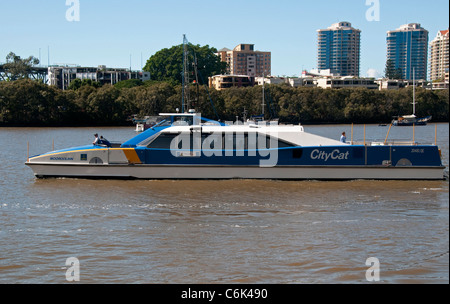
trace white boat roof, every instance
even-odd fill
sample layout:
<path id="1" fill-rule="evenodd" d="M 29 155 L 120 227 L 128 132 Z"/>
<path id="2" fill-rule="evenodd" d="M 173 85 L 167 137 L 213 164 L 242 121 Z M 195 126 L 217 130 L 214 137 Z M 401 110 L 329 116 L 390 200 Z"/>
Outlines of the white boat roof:
<path id="1" fill-rule="evenodd" d="M 409 115 L 401 116 L 405 119 L 413 119 L 417 117 L 413 114 L 414 115 Z"/>
<path id="2" fill-rule="evenodd" d="M 244 124 L 236 124 L 220 126 L 216 124 L 201 124 L 187 125 L 182 122 L 179 124 L 175 123 L 175 124 L 161 131 L 161 133 L 177 134 L 190 132 L 201 129 L 202 133 L 210 134 L 235 133 L 256 133 L 268 135 L 293 144 L 297 146 L 336 146 L 347 145 L 339 140 L 332 139 L 305 132 L 303 126 L 297 125 L 279 125 L 278 123 L 262 122 L 258 123 L 248 122 Z M 192 112 L 187 113 L 160 113 L 160 116 L 202 117 L 200 113 Z"/>
<path id="3" fill-rule="evenodd" d="M 159 116 L 199 116 L 199 114 L 197 113 L 159 113 Z"/>
<path id="4" fill-rule="evenodd" d="M 163 133 L 176 134 L 185 133 L 201 129 L 201 133 L 212 134 L 221 134 L 225 133 L 227 134 L 234 133 L 238 134 L 242 133 L 257 133 L 266 135 L 283 140 L 284 141 L 289 142 L 297 146 L 334 146 L 347 145 L 337 140 L 336 140 L 305 132 L 303 126 L 293 125 L 266 125 L 246 124 L 244 125 L 237 125 L 219 126 L 215 125 L 179 126 L 173 126 L 161 131 Z"/>

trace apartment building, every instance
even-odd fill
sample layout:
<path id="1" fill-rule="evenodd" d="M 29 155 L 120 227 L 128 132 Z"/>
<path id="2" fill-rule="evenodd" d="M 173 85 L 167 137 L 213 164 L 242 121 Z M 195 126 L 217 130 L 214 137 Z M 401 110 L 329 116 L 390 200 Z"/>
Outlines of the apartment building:
<path id="1" fill-rule="evenodd" d="M 360 42 L 361 30 L 353 28 L 351 22 L 340 22 L 332 25 L 328 28 L 318 30 L 318 70 L 331 70 L 332 73 L 342 76 L 350 76 L 359 77 L 360 71 Z"/>
<path id="2" fill-rule="evenodd" d="M 246 75 L 250 77 L 259 77 L 271 75 L 271 52 L 255 51 L 254 44 L 240 44 L 232 50 L 225 48 L 218 51 L 218 54 L 223 62 L 227 62 L 228 66 L 227 70 L 227 74 L 232 75 Z"/>
<path id="3" fill-rule="evenodd" d="M 431 41 L 430 46 L 430 80 L 434 82 L 445 82 L 445 78 L 448 84 L 449 62 L 449 29 L 445 30 L 439 31 L 435 39 Z"/>
<path id="4" fill-rule="evenodd" d="M 392 61 L 396 70 L 401 70 L 402 78 L 407 80 L 416 79 L 427 79 L 428 40 L 428 31 L 420 26 L 418 23 L 409 23 L 411 24 L 406 24 L 395 30 L 387 32 L 387 59 Z"/>
<path id="5" fill-rule="evenodd" d="M 355 88 L 378 89 L 380 88 L 374 79 L 364 78 L 356 78 L 348 76 L 346 77 L 333 77 L 329 78 L 323 77 L 316 79 L 317 86 L 326 89 L 332 89 Z"/>
<path id="6" fill-rule="evenodd" d="M 209 77 L 209 87 L 218 90 L 228 89 L 234 87 L 249 87 L 255 85 L 254 78 L 246 75 L 214 75 L 216 76 Z"/>

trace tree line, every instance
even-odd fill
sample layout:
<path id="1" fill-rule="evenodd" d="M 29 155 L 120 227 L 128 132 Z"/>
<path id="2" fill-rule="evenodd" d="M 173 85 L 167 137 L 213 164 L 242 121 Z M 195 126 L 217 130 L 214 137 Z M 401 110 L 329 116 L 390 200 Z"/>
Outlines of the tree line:
<path id="1" fill-rule="evenodd" d="M 111 126 L 132 125 L 130 117 L 135 114 L 141 117 L 157 115 L 162 112 L 175 112 L 177 108 L 181 110 L 182 90 L 181 85 L 157 81 L 140 82 L 132 81 L 120 82 L 114 86 L 108 85 L 100 86 L 92 82 L 82 82 L 68 90 L 64 90 L 28 79 L 20 79 L 16 81 L 0 82 L 0 126 Z M 305 88 L 294 88 L 287 85 L 267 85 L 264 92 L 265 108 L 265 119 L 278 118 L 280 122 L 309 124 L 330 123 L 389 123 L 393 116 L 412 114 L 413 88 L 405 88 L 398 90 L 340 89 Z M 238 116 L 241 120 L 245 112 L 248 118 L 253 115 L 259 115 L 263 112 L 262 108 L 263 92 L 262 87 L 235 88 L 219 91 L 202 86 L 195 87 L 191 85 L 191 106 L 208 118 L 225 121 L 235 120 Z M 432 115 L 435 122 L 449 122 L 449 90 L 427 90 L 416 87 L 416 116 Z"/>

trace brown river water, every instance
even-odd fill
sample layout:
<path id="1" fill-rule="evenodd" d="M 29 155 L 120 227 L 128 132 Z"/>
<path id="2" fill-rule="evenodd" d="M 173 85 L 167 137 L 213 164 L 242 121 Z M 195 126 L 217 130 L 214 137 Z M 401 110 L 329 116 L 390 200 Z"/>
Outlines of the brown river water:
<path id="1" fill-rule="evenodd" d="M 144 283 L 148 284 L 193 283 L 229 284 L 368 283 L 366 275 L 370 265 L 365 262 L 372 256 L 379 261 L 379 282 L 388 284 L 407 283 L 449 283 L 449 181 L 347 181 L 333 182 L 311 181 L 257 181 L 249 180 L 191 181 L 47 179 L 38 181 L 24 164 L 27 156 L 27 141 L 30 145 L 30 155 L 68 147 L 90 144 L 96 132 L 112 141 L 123 141 L 136 135 L 133 127 L 120 128 L 0 128 L 0 283 L 67 283 L 68 257 L 79 260 L 79 283 Z M 414 139 L 420 142 L 435 143 L 435 123 L 423 128 L 392 127 L 389 139 Z M 320 126 L 305 126 L 305 131 L 338 139 L 343 130 L 350 140 L 351 125 Z M 449 124 L 437 124 L 437 142 L 442 150 L 443 162 L 448 168 L 449 150 Z M 389 128 L 368 124 L 365 139 L 383 141 Z M 363 125 L 354 126 L 354 138 L 362 140 L 364 136 Z"/>

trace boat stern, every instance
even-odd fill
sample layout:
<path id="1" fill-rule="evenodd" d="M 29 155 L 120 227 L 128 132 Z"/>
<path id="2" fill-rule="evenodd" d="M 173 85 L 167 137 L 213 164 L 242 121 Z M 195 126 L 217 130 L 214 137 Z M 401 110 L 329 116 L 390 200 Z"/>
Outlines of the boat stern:
<path id="1" fill-rule="evenodd" d="M 142 163 L 141 159 L 134 148 L 112 148 L 96 146 L 84 146 L 75 148 L 49 152 L 44 154 L 34 156 L 29 158 L 25 164 L 33 170 L 36 177 L 57 177 L 86 176 L 97 175 L 93 172 L 101 171 L 100 168 L 105 168 L 111 165 L 124 166 L 133 165 Z"/>

